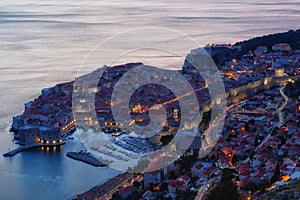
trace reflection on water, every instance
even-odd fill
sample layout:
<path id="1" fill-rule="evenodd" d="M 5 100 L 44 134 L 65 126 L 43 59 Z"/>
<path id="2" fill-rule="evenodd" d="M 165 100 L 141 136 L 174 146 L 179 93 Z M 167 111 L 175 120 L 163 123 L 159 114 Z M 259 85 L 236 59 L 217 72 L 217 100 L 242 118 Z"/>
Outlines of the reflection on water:
<path id="1" fill-rule="evenodd" d="M 55 199 L 63 199 L 70 198 L 79 193 L 89 189 L 93 186 L 103 182 L 107 179 L 119 173 L 106 167 L 104 168 L 98 168 L 76 161 L 65 156 L 68 151 L 76 151 L 82 149 L 82 147 L 76 133 L 74 134 L 75 140 L 67 140 L 68 144 L 56 147 L 41 147 L 34 149 L 30 149 L 11 158 L 0 158 L 0 178 L 1 176 L 0 187 L 1 199 Z M 1 148 L 1 154 L 6 150 Z"/>
<path id="2" fill-rule="evenodd" d="M 62 151 L 63 145 L 58 145 L 60 146 L 56 146 L 44 147 L 45 146 L 39 147 L 36 149 L 40 152 L 42 152 L 38 155 L 44 155 L 46 151 L 47 154 L 45 155 L 55 157 L 57 153 L 58 157 L 61 157 L 62 155 Z M 34 151 L 35 153 L 37 152 L 35 151 Z"/>

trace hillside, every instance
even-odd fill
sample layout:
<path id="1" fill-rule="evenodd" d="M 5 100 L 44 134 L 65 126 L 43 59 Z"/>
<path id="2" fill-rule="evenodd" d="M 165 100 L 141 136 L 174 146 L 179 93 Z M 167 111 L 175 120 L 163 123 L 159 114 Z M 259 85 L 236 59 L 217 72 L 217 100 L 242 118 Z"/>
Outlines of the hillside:
<path id="1" fill-rule="evenodd" d="M 299 200 L 300 198 L 300 181 L 298 180 L 299 181 L 295 181 L 287 185 L 283 186 L 280 187 L 270 191 L 255 199 L 258 200 L 287 200 L 285 199 L 292 200 Z"/>
<path id="2" fill-rule="evenodd" d="M 291 45 L 292 49 L 296 49 L 299 48 L 300 50 L 300 29 L 295 31 L 291 30 L 287 32 L 267 35 L 261 37 L 257 37 L 252 39 L 239 42 L 238 41 L 235 45 L 241 46 L 241 53 L 243 54 L 248 53 L 249 50 L 254 50 L 259 46 L 268 46 L 269 50 L 275 43 L 287 43 Z"/>

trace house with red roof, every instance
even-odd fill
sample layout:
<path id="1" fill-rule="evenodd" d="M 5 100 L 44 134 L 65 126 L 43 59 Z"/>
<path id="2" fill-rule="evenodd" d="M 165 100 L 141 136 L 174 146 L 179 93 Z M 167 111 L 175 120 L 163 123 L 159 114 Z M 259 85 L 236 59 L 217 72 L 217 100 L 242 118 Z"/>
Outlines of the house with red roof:
<path id="1" fill-rule="evenodd" d="M 185 190 L 186 188 L 186 186 L 184 180 L 180 180 L 179 179 L 175 180 L 169 180 L 168 183 L 168 190 L 170 193 L 174 193 L 178 190 Z"/>
<path id="2" fill-rule="evenodd" d="M 196 163 L 191 170 L 191 171 L 193 175 L 193 176 L 198 177 L 202 170 L 203 166 L 201 162 L 197 163 Z"/>
<path id="3" fill-rule="evenodd" d="M 175 176 L 179 176 L 180 174 L 181 169 L 181 165 L 178 165 L 174 166 L 174 168 L 170 171 L 173 171 L 175 175 Z"/>
<path id="4" fill-rule="evenodd" d="M 218 169 L 214 166 L 211 166 L 202 171 L 199 175 L 200 178 L 206 178 L 210 176 L 215 169 Z"/>
<path id="5" fill-rule="evenodd" d="M 296 144 L 292 144 L 294 145 L 290 145 L 288 148 L 288 156 L 294 156 L 298 154 L 299 154 L 300 150 L 300 146 Z"/>
<path id="6" fill-rule="evenodd" d="M 191 178 L 187 175 L 185 175 L 178 178 L 179 181 L 183 181 L 184 182 L 186 187 L 187 187 L 189 182 L 190 182 Z"/>

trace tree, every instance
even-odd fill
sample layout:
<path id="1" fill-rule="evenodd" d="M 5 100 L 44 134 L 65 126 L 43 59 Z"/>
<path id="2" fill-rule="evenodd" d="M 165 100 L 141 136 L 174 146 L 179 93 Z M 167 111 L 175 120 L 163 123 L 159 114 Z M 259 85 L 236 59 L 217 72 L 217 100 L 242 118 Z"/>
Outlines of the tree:
<path id="1" fill-rule="evenodd" d="M 262 179 L 257 180 L 253 179 L 255 180 L 249 180 L 246 184 L 243 189 L 246 191 L 250 191 L 251 193 L 255 193 L 255 192 L 260 190 L 260 191 L 262 190 L 263 191 L 267 188 L 271 186 L 271 185 L 268 180 Z"/>
<path id="2" fill-rule="evenodd" d="M 209 195 L 208 194 L 207 200 L 238 200 L 240 195 L 239 194 L 238 189 L 237 191 L 237 186 L 230 180 L 226 180 L 228 181 L 223 182 L 215 188 L 212 191 Z"/>
<path id="3" fill-rule="evenodd" d="M 255 146 L 258 146 L 259 141 L 258 143 L 258 137 L 256 135 L 255 142 Z"/>
<path id="4" fill-rule="evenodd" d="M 168 183 L 167 182 L 163 182 L 161 185 L 160 191 L 168 191 Z"/>
<path id="5" fill-rule="evenodd" d="M 252 125 L 255 125 L 255 121 L 256 120 L 252 119 L 251 120 L 250 119 L 248 123 Z"/>
<path id="6" fill-rule="evenodd" d="M 294 82 L 296 83 L 291 84 L 293 83 L 288 83 L 286 87 L 285 92 L 288 94 L 286 95 L 292 98 L 297 98 L 300 94 L 300 79 L 299 79 Z"/>
<path id="7" fill-rule="evenodd" d="M 223 174 L 221 178 L 221 183 L 215 188 L 212 191 L 208 196 L 207 200 L 238 200 L 240 195 L 235 184 L 232 180 L 235 176 L 236 175 L 234 175 L 236 171 L 232 169 L 228 169 L 228 168 L 223 170 Z"/>
<path id="8" fill-rule="evenodd" d="M 182 159 L 181 164 L 182 169 L 185 169 L 187 172 L 190 167 L 191 169 L 191 165 L 195 162 L 195 158 L 192 156 L 186 156 Z"/>
<path id="9" fill-rule="evenodd" d="M 277 162 L 277 163 L 274 175 L 272 176 L 270 181 L 271 183 L 275 183 L 275 182 L 280 180 L 281 175 L 279 162 Z"/>
<path id="10" fill-rule="evenodd" d="M 232 158 L 232 163 L 233 165 L 237 163 L 239 160 L 239 158 L 235 153 Z"/>
<path id="11" fill-rule="evenodd" d="M 175 180 L 176 178 L 175 172 L 172 170 L 171 172 L 170 170 L 169 179 L 171 179 Z"/>
<path id="12" fill-rule="evenodd" d="M 137 181 L 135 181 L 134 180 L 133 185 L 136 189 L 141 189 L 141 183 Z"/>
<path id="13" fill-rule="evenodd" d="M 153 182 L 150 182 L 149 186 L 150 190 L 150 191 L 154 192 L 154 187 L 155 187 Z"/>
<path id="14" fill-rule="evenodd" d="M 119 192 L 115 192 L 112 196 L 112 199 L 115 200 L 122 200 L 121 196 L 117 193 Z"/>
<path id="15" fill-rule="evenodd" d="M 245 127 L 245 130 L 249 132 L 249 123 L 246 123 L 244 127 Z"/>
<path id="16" fill-rule="evenodd" d="M 299 44 L 298 42 L 300 39 L 300 30 L 295 30 L 297 31 L 290 30 L 290 31 L 282 33 L 273 34 L 260 37 L 253 38 L 249 40 L 236 43 L 235 45 L 240 45 L 241 47 L 240 55 L 241 54 L 242 55 L 246 53 L 250 50 L 254 50 L 259 46 L 263 46 L 261 45 L 268 46 L 268 49 L 271 49 L 272 45 L 279 42 L 285 43 L 289 43 L 291 45 L 292 49 L 296 49 L 299 48 Z"/>
<path id="17" fill-rule="evenodd" d="M 179 191 L 176 199 L 179 200 L 194 200 L 196 196 L 197 195 L 192 194 L 188 191 Z"/>
<path id="18" fill-rule="evenodd" d="M 231 181 L 235 176 L 234 175 L 235 170 L 227 168 L 223 170 L 223 174 L 221 178 L 221 182 Z"/>
<path id="19" fill-rule="evenodd" d="M 132 194 L 127 197 L 126 200 L 136 200 L 141 198 L 141 193 L 140 195 L 138 191 L 133 191 Z"/>

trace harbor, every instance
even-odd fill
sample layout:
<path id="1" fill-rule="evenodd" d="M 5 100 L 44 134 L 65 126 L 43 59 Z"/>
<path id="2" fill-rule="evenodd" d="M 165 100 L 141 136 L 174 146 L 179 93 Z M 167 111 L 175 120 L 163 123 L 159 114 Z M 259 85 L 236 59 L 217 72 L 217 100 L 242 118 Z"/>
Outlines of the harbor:
<path id="1" fill-rule="evenodd" d="M 195 46 L 202 46 L 211 43 L 240 41 L 257 36 L 299 28 L 299 9 L 300 2 L 292 1 L 278 2 L 244 1 L 225 1 L 221 3 L 216 1 L 199 2 L 195 1 L 158 1 L 154 2 L 144 1 L 95 1 L 91 2 L 75 1 L 61 1 L 53 0 L 48 2 L 32 0 L 18 1 L 4 1 L 1 5 L 1 49 L 0 53 L 2 60 L 1 65 L 2 75 L 0 87 L 1 94 L 0 151 L 0 199 L 29 199 L 33 200 L 72 199 L 78 194 L 90 191 L 86 194 L 78 195 L 78 199 L 95 199 L 89 197 L 96 196 L 102 200 L 120 190 L 131 183 L 130 177 L 125 174 L 117 176 L 120 172 L 108 167 L 96 167 L 70 158 L 65 155 L 70 151 L 78 152 L 84 148 L 78 136 L 77 129 L 71 136 L 69 131 L 72 127 L 72 119 L 64 113 L 70 108 L 59 106 L 64 104 L 67 99 L 53 96 L 54 106 L 44 100 L 52 91 L 43 90 L 44 97 L 38 98 L 40 88 L 49 88 L 58 83 L 74 80 L 75 76 L 81 74 L 77 70 L 82 69 L 82 75 L 114 61 L 104 59 L 99 62 L 95 61 L 91 66 L 87 65 L 83 66 L 83 61 L 95 46 L 105 40 L 126 31 L 138 28 L 155 26 L 163 28 L 174 29 L 196 41 Z M 27 110 L 26 115 L 30 120 L 28 124 L 40 125 L 39 121 L 47 122 L 47 125 L 63 129 L 62 138 L 65 144 L 51 147 L 45 145 L 32 147 L 25 144 L 19 145 L 15 143 L 15 135 L 9 132 L 12 117 L 20 114 L 24 110 L 23 103 L 37 99 L 34 103 L 44 104 L 43 108 L 38 107 Z M 151 65 L 156 64 L 165 69 L 181 69 L 181 64 L 180 58 L 175 57 L 176 51 L 185 48 L 188 44 L 180 42 L 180 38 L 173 38 L 167 41 L 166 49 L 171 53 L 158 50 L 153 53 L 152 48 L 146 49 L 139 49 L 135 52 L 128 51 L 135 42 L 117 49 L 117 40 L 111 45 L 102 46 L 103 56 L 121 50 L 129 53 L 116 58 L 115 63 L 122 63 L 140 61 Z M 118 148 L 129 148 L 123 150 L 126 154 L 114 151 L 115 144 L 103 148 L 105 144 L 95 143 L 95 153 L 97 149 L 101 157 L 111 153 L 130 159 L 138 157 L 130 148 L 139 151 L 143 149 L 131 144 L 132 139 L 120 141 Z M 252 167 L 248 165 L 243 167 L 245 176 Z M 122 132 L 113 133 L 113 137 L 127 136 Z M 232 102 L 240 97 L 246 96 L 246 91 L 237 95 Z M 55 111 L 62 110 L 59 121 Z M 149 36 L 155 43 L 157 37 L 153 34 Z M 136 52 L 140 55 L 138 60 L 133 58 Z M 52 143 L 53 137 L 42 141 Z M 256 138 L 250 137 L 247 141 L 254 142 Z M 62 91 L 58 85 L 55 89 L 58 93 Z M 234 83 L 233 79 L 226 83 Z M 46 118 L 47 114 L 54 117 Z"/>

